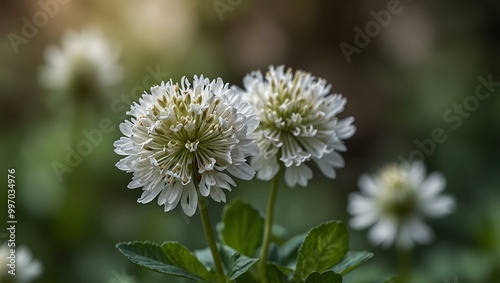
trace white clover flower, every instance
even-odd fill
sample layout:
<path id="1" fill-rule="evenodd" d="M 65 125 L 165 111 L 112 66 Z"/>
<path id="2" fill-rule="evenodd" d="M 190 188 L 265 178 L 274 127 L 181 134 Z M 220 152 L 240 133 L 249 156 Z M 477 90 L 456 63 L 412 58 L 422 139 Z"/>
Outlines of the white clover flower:
<path id="1" fill-rule="evenodd" d="M 237 186 L 233 180 L 227 173 L 244 180 L 250 180 L 256 173 L 246 162 L 246 157 L 258 154 L 258 147 L 249 135 L 259 125 L 251 108 L 220 79 L 210 81 L 202 76 L 194 76 L 193 85 L 184 77 L 181 81 L 181 86 L 171 81 L 151 88 L 151 94 L 144 94 L 137 105 L 135 102 L 128 114 L 135 117 L 120 124 L 120 130 L 125 136 L 114 143 L 116 153 L 127 156 L 115 165 L 121 170 L 133 173 L 133 181 L 127 186 L 132 189 L 142 187 L 144 192 L 138 202 L 147 204 L 158 195 L 158 205 L 165 205 L 165 211 L 172 211 L 180 201 L 184 214 L 191 216 L 195 213 L 198 202 L 198 193 L 204 197 L 210 196 L 215 202 L 226 201 L 223 189 L 230 191 L 232 186 Z"/>
<path id="2" fill-rule="evenodd" d="M 12 275 L 7 272 L 11 269 L 9 268 L 10 260 L 6 257 L 10 257 L 10 249 L 6 242 L 0 246 L 0 283 L 10 277 L 13 281 L 11 282 L 22 283 L 27 283 L 31 282 L 36 279 L 40 276 L 43 270 L 42 264 L 37 260 L 33 259 L 32 253 L 27 247 L 22 245 L 16 248 L 15 255 L 15 275 Z"/>
<path id="3" fill-rule="evenodd" d="M 115 85 L 121 81 L 123 77 L 123 71 L 122 67 L 116 64 L 119 57 L 120 53 L 98 30 L 90 29 L 85 29 L 80 32 L 69 30 L 63 33 L 61 48 L 53 45 L 46 47 L 45 54 L 46 65 L 41 68 L 40 77 L 40 84 L 46 88 L 62 90 L 96 92 L 102 91 L 106 87 Z"/>
<path id="4" fill-rule="evenodd" d="M 362 175 L 359 179 L 359 186 L 361 193 L 352 193 L 349 197 L 348 212 L 353 215 L 350 224 L 353 228 L 363 229 L 373 225 L 369 232 L 369 238 L 375 245 L 382 244 L 385 248 L 394 243 L 399 247 L 409 250 L 415 243 L 424 244 L 429 243 L 432 239 L 432 231 L 423 221 L 423 217 L 442 217 L 452 212 L 455 207 L 455 201 L 451 196 L 439 195 L 443 190 L 447 181 L 442 174 L 435 172 L 425 177 L 425 167 L 420 161 L 407 166 L 392 165 L 384 168 L 376 175 Z"/>
<path id="5" fill-rule="evenodd" d="M 325 80 L 317 78 L 308 73 L 301 71 L 297 71 L 293 74 L 291 68 L 285 72 L 284 66 L 275 67 L 271 66 L 264 77 L 260 71 L 253 72 L 244 78 L 244 90 L 236 89 L 243 93 L 244 97 L 255 111 L 260 122 L 258 129 L 254 134 L 261 153 L 250 161 L 257 172 L 257 177 L 262 180 L 270 180 L 277 174 L 281 166 L 285 167 L 285 181 L 290 188 L 296 185 L 307 186 L 308 181 L 314 174 L 305 161 L 313 160 L 326 177 L 334 179 L 336 176 L 335 168 L 340 168 L 344 166 L 344 160 L 338 152 L 347 151 L 343 141 L 353 135 L 356 129 L 352 124 L 355 119 L 351 117 L 340 120 L 335 116 L 344 110 L 346 99 L 339 94 L 330 94 L 331 86 Z"/>

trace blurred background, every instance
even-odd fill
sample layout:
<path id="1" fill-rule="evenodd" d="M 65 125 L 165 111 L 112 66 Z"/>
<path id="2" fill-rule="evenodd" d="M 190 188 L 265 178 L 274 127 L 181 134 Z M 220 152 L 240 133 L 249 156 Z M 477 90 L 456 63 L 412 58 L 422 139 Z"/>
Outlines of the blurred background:
<path id="1" fill-rule="evenodd" d="M 126 189 L 131 176 L 113 166 L 121 158 L 114 153 L 112 143 L 120 137 L 118 127 L 131 103 L 152 85 L 161 81 L 202 74 L 211 78 L 221 77 L 228 83 L 241 86 L 244 75 L 255 69 L 266 71 L 269 65 L 281 65 L 306 70 L 331 82 L 334 92 L 342 93 L 349 101 L 341 117 L 354 116 L 357 133 L 347 141 L 346 165 L 335 180 L 326 179 L 317 170 L 308 188 L 288 188 L 283 183 L 279 192 L 275 222 L 287 228 L 289 236 L 305 231 L 324 221 L 334 219 L 349 220 L 346 210 L 348 194 L 358 190 L 357 179 L 362 174 L 375 172 L 382 166 L 402 158 L 408 161 L 413 151 L 420 150 L 414 140 L 432 139 L 432 131 L 440 127 L 448 138 L 424 155 L 428 171 L 441 171 L 449 181 L 445 192 L 457 198 L 457 211 L 446 218 L 428 222 L 435 231 L 435 241 L 430 245 L 418 247 L 415 252 L 414 282 L 482 282 L 497 282 L 500 273 L 500 91 L 493 88 L 493 94 L 483 100 L 473 99 L 481 77 L 500 81 L 500 2 L 492 0 L 464 1 L 401 1 L 397 12 L 378 25 L 369 23 L 376 20 L 375 14 L 398 1 L 379 0 L 335 1 L 137 0 L 117 1 L 42 0 L 38 1 L 2 1 L 0 6 L 0 95 L 2 181 L 7 184 L 7 168 L 16 168 L 16 194 L 17 242 L 30 248 L 34 257 L 43 264 L 43 273 L 35 282 L 180 282 L 134 266 L 114 248 L 115 243 L 134 240 L 179 241 L 193 250 L 206 247 L 198 217 L 187 218 L 179 209 L 167 214 L 154 202 L 144 206 L 135 202 L 142 192 Z M 61 47 L 65 30 L 79 31 L 86 28 L 98 29 L 111 46 L 111 64 L 119 66 L 121 78 L 105 86 L 96 85 L 93 91 L 79 91 L 46 87 L 43 82 L 44 65 L 50 64 L 49 46 Z M 365 282 L 396 273 L 397 262 L 395 250 L 371 247 L 365 231 L 351 231 L 351 250 L 371 250 L 375 257 L 346 278 L 350 282 Z M 243 198 L 264 212 L 268 184 L 258 181 L 240 182 L 227 199 Z M 0 221 L 6 223 L 6 186 L 2 184 Z M 219 220 L 223 205 L 211 202 L 210 207 L 214 223 Z M 454 107 L 465 102 L 469 105 L 460 114 Z M 356 27 L 364 32 L 368 24 L 370 35 L 359 36 Z M 2 230 L 0 243 L 7 239 L 6 230 Z M 84 154 L 74 158 L 72 149 Z"/>

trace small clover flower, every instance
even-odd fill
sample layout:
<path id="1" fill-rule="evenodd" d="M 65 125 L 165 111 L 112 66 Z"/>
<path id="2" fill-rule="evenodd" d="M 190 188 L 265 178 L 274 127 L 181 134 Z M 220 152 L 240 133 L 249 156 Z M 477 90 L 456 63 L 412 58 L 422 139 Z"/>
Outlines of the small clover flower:
<path id="1" fill-rule="evenodd" d="M 133 178 L 128 187 L 132 189 L 142 187 L 143 193 L 138 202 L 146 204 L 158 196 L 158 205 L 164 205 L 166 211 L 171 211 L 180 203 L 185 214 L 191 216 L 195 213 L 198 203 L 198 196 L 206 197 L 210 196 L 215 202 L 227 201 L 223 190 L 230 191 L 232 186 L 237 186 L 229 174 L 241 179 L 250 180 L 256 173 L 246 162 L 246 157 L 258 154 L 258 147 L 249 135 L 259 125 L 251 108 L 219 78 L 211 81 L 207 78 L 194 76 L 192 87 L 188 79 L 182 78 L 180 86 L 172 81 L 151 88 L 151 94 L 144 94 L 137 104 L 136 102 L 127 113 L 134 117 L 120 125 L 120 130 L 125 136 L 114 143 L 116 154 L 127 156 L 115 165 L 121 170 L 133 173 Z"/>
<path id="2" fill-rule="evenodd" d="M 4 280 L 9 280 L 9 278 L 13 278 L 12 282 L 21 283 L 28 283 L 33 281 L 42 275 L 43 267 L 40 261 L 33 258 L 31 251 L 28 247 L 22 245 L 18 247 L 15 251 L 15 255 L 16 259 L 15 269 L 10 269 L 9 265 L 10 263 L 8 258 L 10 255 L 11 248 L 8 246 L 7 241 L 0 246 L 0 282 L 4 282 Z M 15 272 L 15 275 L 9 274 L 9 270 Z"/>
<path id="3" fill-rule="evenodd" d="M 275 67 L 271 66 L 265 76 L 259 71 L 252 72 L 243 79 L 244 90 L 239 90 L 254 110 L 260 122 L 258 129 L 254 134 L 261 153 L 250 161 L 257 172 L 257 177 L 262 180 L 270 180 L 277 174 L 281 166 L 285 167 L 285 182 L 292 187 L 296 185 L 306 186 L 314 174 L 306 162 L 310 160 L 314 161 L 325 176 L 332 179 L 336 177 L 335 168 L 340 168 L 344 166 L 344 161 L 339 152 L 348 150 L 342 141 L 354 135 L 356 127 L 351 124 L 355 120 L 351 117 L 340 120 L 336 116 L 343 111 L 347 100 L 339 94 L 330 94 L 331 86 L 325 80 L 317 78 L 306 72 L 297 71 L 293 74 L 291 68 L 285 72 L 284 66 Z"/>
<path id="4" fill-rule="evenodd" d="M 105 88 L 111 86 L 115 85 L 121 81 L 123 77 L 123 71 L 122 67 L 116 64 L 118 60 L 120 53 L 98 30 L 90 29 L 85 29 L 80 32 L 69 30 L 62 34 L 62 45 L 59 47 L 52 45 L 46 48 L 45 54 L 46 65 L 41 68 L 40 77 L 40 84 L 45 87 L 50 89 L 63 90 L 74 92 L 85 95 L 93 95 L 104 92 Z"/>
<path id="5" fill-rule="evenodd" d="M 456 204 L 452 197 L 439 195 L 445 186 L 447 180 L 439 173 L 433 173 L 425 177 L 425 167 L 420 161 L 407 166 L 392 165 L 384 168 L 376 175 L 362 175 L 359 180 L 359 186 L 362 193 L 352 193 L 349 198 L 348 210 L 353 216 L 349 224 L 354 228 L 362 229 L 373 225 L 369 233 L 369 239 L 376 245 L 381 244 L 386 247 L 394 243 L 399 247 L 406 249 L 410 248 L 416 243 L 424 244 L 430 242 L 432 238 L 432 230 L 422 221 L 422 217 L 442 217 L 452 212 Z"/>

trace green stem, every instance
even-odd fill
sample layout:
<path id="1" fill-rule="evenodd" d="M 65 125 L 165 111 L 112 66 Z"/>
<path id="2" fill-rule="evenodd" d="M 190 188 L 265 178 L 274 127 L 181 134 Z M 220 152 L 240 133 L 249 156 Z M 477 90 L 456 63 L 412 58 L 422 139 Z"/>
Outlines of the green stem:
<path id="1" fill-rule="evenodd" d="M 74 106 L 72 126 L 69 146 L 74 150 L 78 150 L 77 146 L 82 139 L 81 135 L 85 124 L 85 110 L 84 105 L 77 104 L 76 102 Z M 82 169 L 84 168 L 79 168 L 79 170 L 74 170 L 67 175 L 67 179 L 66 184 L 69 190 L 69 194 L 67 197 L 70 199 L 74 199 L 78 198 L 79 192 L 75 188 L 82 186 Z M 66 207 L 71 208 L 71 206 L 67 206 L 71 203 L 66 201 Z M 81 164 L 79 162 L 78 166 Z M 64 213 L 60 215 L 65 215 Z"/>
<path id="2" fill-rule="evenodd" d="M 401 283 L 408 283 L 410 282 L 412 265 L 411 260 L 411 249 L 407 249 L 399 247 L 398 248 L 398 259 L 399 263 L 398 282 Z"/>
<path id="3" fill-rule="evenodd" d="M 210 219 L 206 199 L 198 193 L 199 197 L 199 208 L 202 222 L 204 231 L 209 247 L 211 251 L 214 262 L 215 267 L 218 280 L 219 283 L 225 283 L 226 281 L 224 271 L 220 254 L 216 243 L 215 236 Z"/>
<path id="4" fill-rule="evenodd" d="M 266 214 L 264 231 L 262 247 L 260 256 L 259 261 L 261 277 L 262 277 L 262 282 L 267 283 L 266 265 L 267 261 L 267 256 L 271 239 L 272 233 L 272 229 L 274 210 L 278 188 L 281 177 L 281 170 L 273 179 L 271 183 L 270 188 L 267 206 L 267 212 Z"/>

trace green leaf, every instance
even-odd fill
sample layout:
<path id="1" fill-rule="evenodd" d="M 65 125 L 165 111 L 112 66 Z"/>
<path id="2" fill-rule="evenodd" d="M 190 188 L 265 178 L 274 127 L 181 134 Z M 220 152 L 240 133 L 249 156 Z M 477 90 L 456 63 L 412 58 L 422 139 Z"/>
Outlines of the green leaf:
<path id="1" fill-rule="evenodd" d="M 293 271 L 281 266 L 278 266 L 272 263 L 266 263 L 266 267 L 267 281 L 269 283 L 285 283 L 289 282 L 287 274 L 291 274 Z"/>
<path id="2" fill-rule="evenodd" d="M 332 269 L 333 271 L 342 275 L 344 275 L 356 268 L 369 259 L 373 257 L 373 253 L 372 253 L 365 251 L 348 251 L 340 263 L 336 264 Z"/>
<path id="3" fill-rule="evenodd" d="M 331 268 L 342 260 L 348 250 L 349 242 L 349 237 L 346 225 L 340 221 L 330 221 L 322 224 L 310 230 L 305 239 L 298 252 L 298 257 L 296 269 L 294 277 L 304 280 L 310 274 L 314 272 L 323 272 Z"/>
<path id="4" fill-rule="evenodd" d="M 225 207 L 222 218 L 224 224 L 221 230 L 222 240 L 224 244 L 233 248 L 237 251 L 247 256 L 252 257 L 255 255 L 257 248 L 261 245 L 264 226 L 264 221 L 257 210 L 245 203 L 239 200 L 236 200 Z"/>
<path id="5" fill-rule="evenodd" d="M 228 279 L 233 280 L 239 277 L 246 272 L 247 272 L 250 267 L 259 260 L 255 258 L 249 258 L 239 253 L 233 249 L 227 246 L 219 246 L 219 252 L 220 252 L 224 267 L 225 267 Z M 194 253 L 199 260 L 206 265 L 214 269 L 213 257 L 209 248 L 198 250 L 194 251 Z M 241 281 L 246 282 L 250 280 L 249 278 L 247 281 Z"/>
<path id="6" fill-rule="evenodd" d="M 215 265 L 214 265 L 212 253 L 211 254 L 210 248 L 204 248 L 206 249 L 197 250 L 193 251 L 193 253 L 197 258 L 197 259 L 205 265 L 213 270 L 215 270 Z"/>
<path id="7" fill-rule="evenodd" d="M 161 247 L 163 252 L 166 256 L 170 263 L 175 266 L 181 268 L 208 280 L 212 280 L 216 278 L 213 277 L 213 273 L 210 273 L 207 269 L 186 247 L 182 245 L 177 242 L 164 242 Z"/>
<path id="8" fill-rule="evenodd" d="M 293 263 L 295 266 L 298 251 L 304 240 L 307 234 L 303 233 L 305 234 L 300 234 L 295 236 L 291 238 L 282 245 L 280 249 L 278 262 L 281 264 L 286 265 Z"/>
<path id="9" fill-rule="evenodd" d="M 234 280 L 243 274 L 248 271 L 248 269 L 256 263 L 259 260 L 255 258 L 250 258 L 246 256 L 241 254 L 233 249 L 227 246 L 220 246 L 220 252 L 223 263 L 226 268 L 227 272 L 227 277 L 229 281 Z"/>
<path id="10" fill-rule="evenodd" d="M 232 282 L 239 283 L 261 283 L 260 278 L 257 278 L 256 272 L 253 272 L 256 274 L 251 274 L 251 272 L 250 271 L 243 274 L 234 281 Z"/>
<path id="11" fill-rule="evenodd" d="M 116 246 L 129 260 L 136 264 L 157 272 L 173 276 L 182 277 L 200 282 L 204 282 L 211 281 L 215 278 L 215 274 L 210 272 L 188 251 L 189 255 L 184 252 L 181 248 L 174 248 L 182 254 L 178 256 L 166 255 L 162 247 L 156 243 L 148 242 L 137 242 L 119 243 Z M 176 266 L 171 260 L 172 257 L 173 259 L 183 266 Z M 167 250 L 170 250 L 170 245 L 168 245 Z M 193 270 L 185 270 L 186 267 Z"/>
<path id="12" fill-rule="evenodd" d="M 305 283 L 342 283 L 342 276 L 332 271 L 328 271 L 323 273 L 314 272 L 309 275 L 306 280 Z"/>

